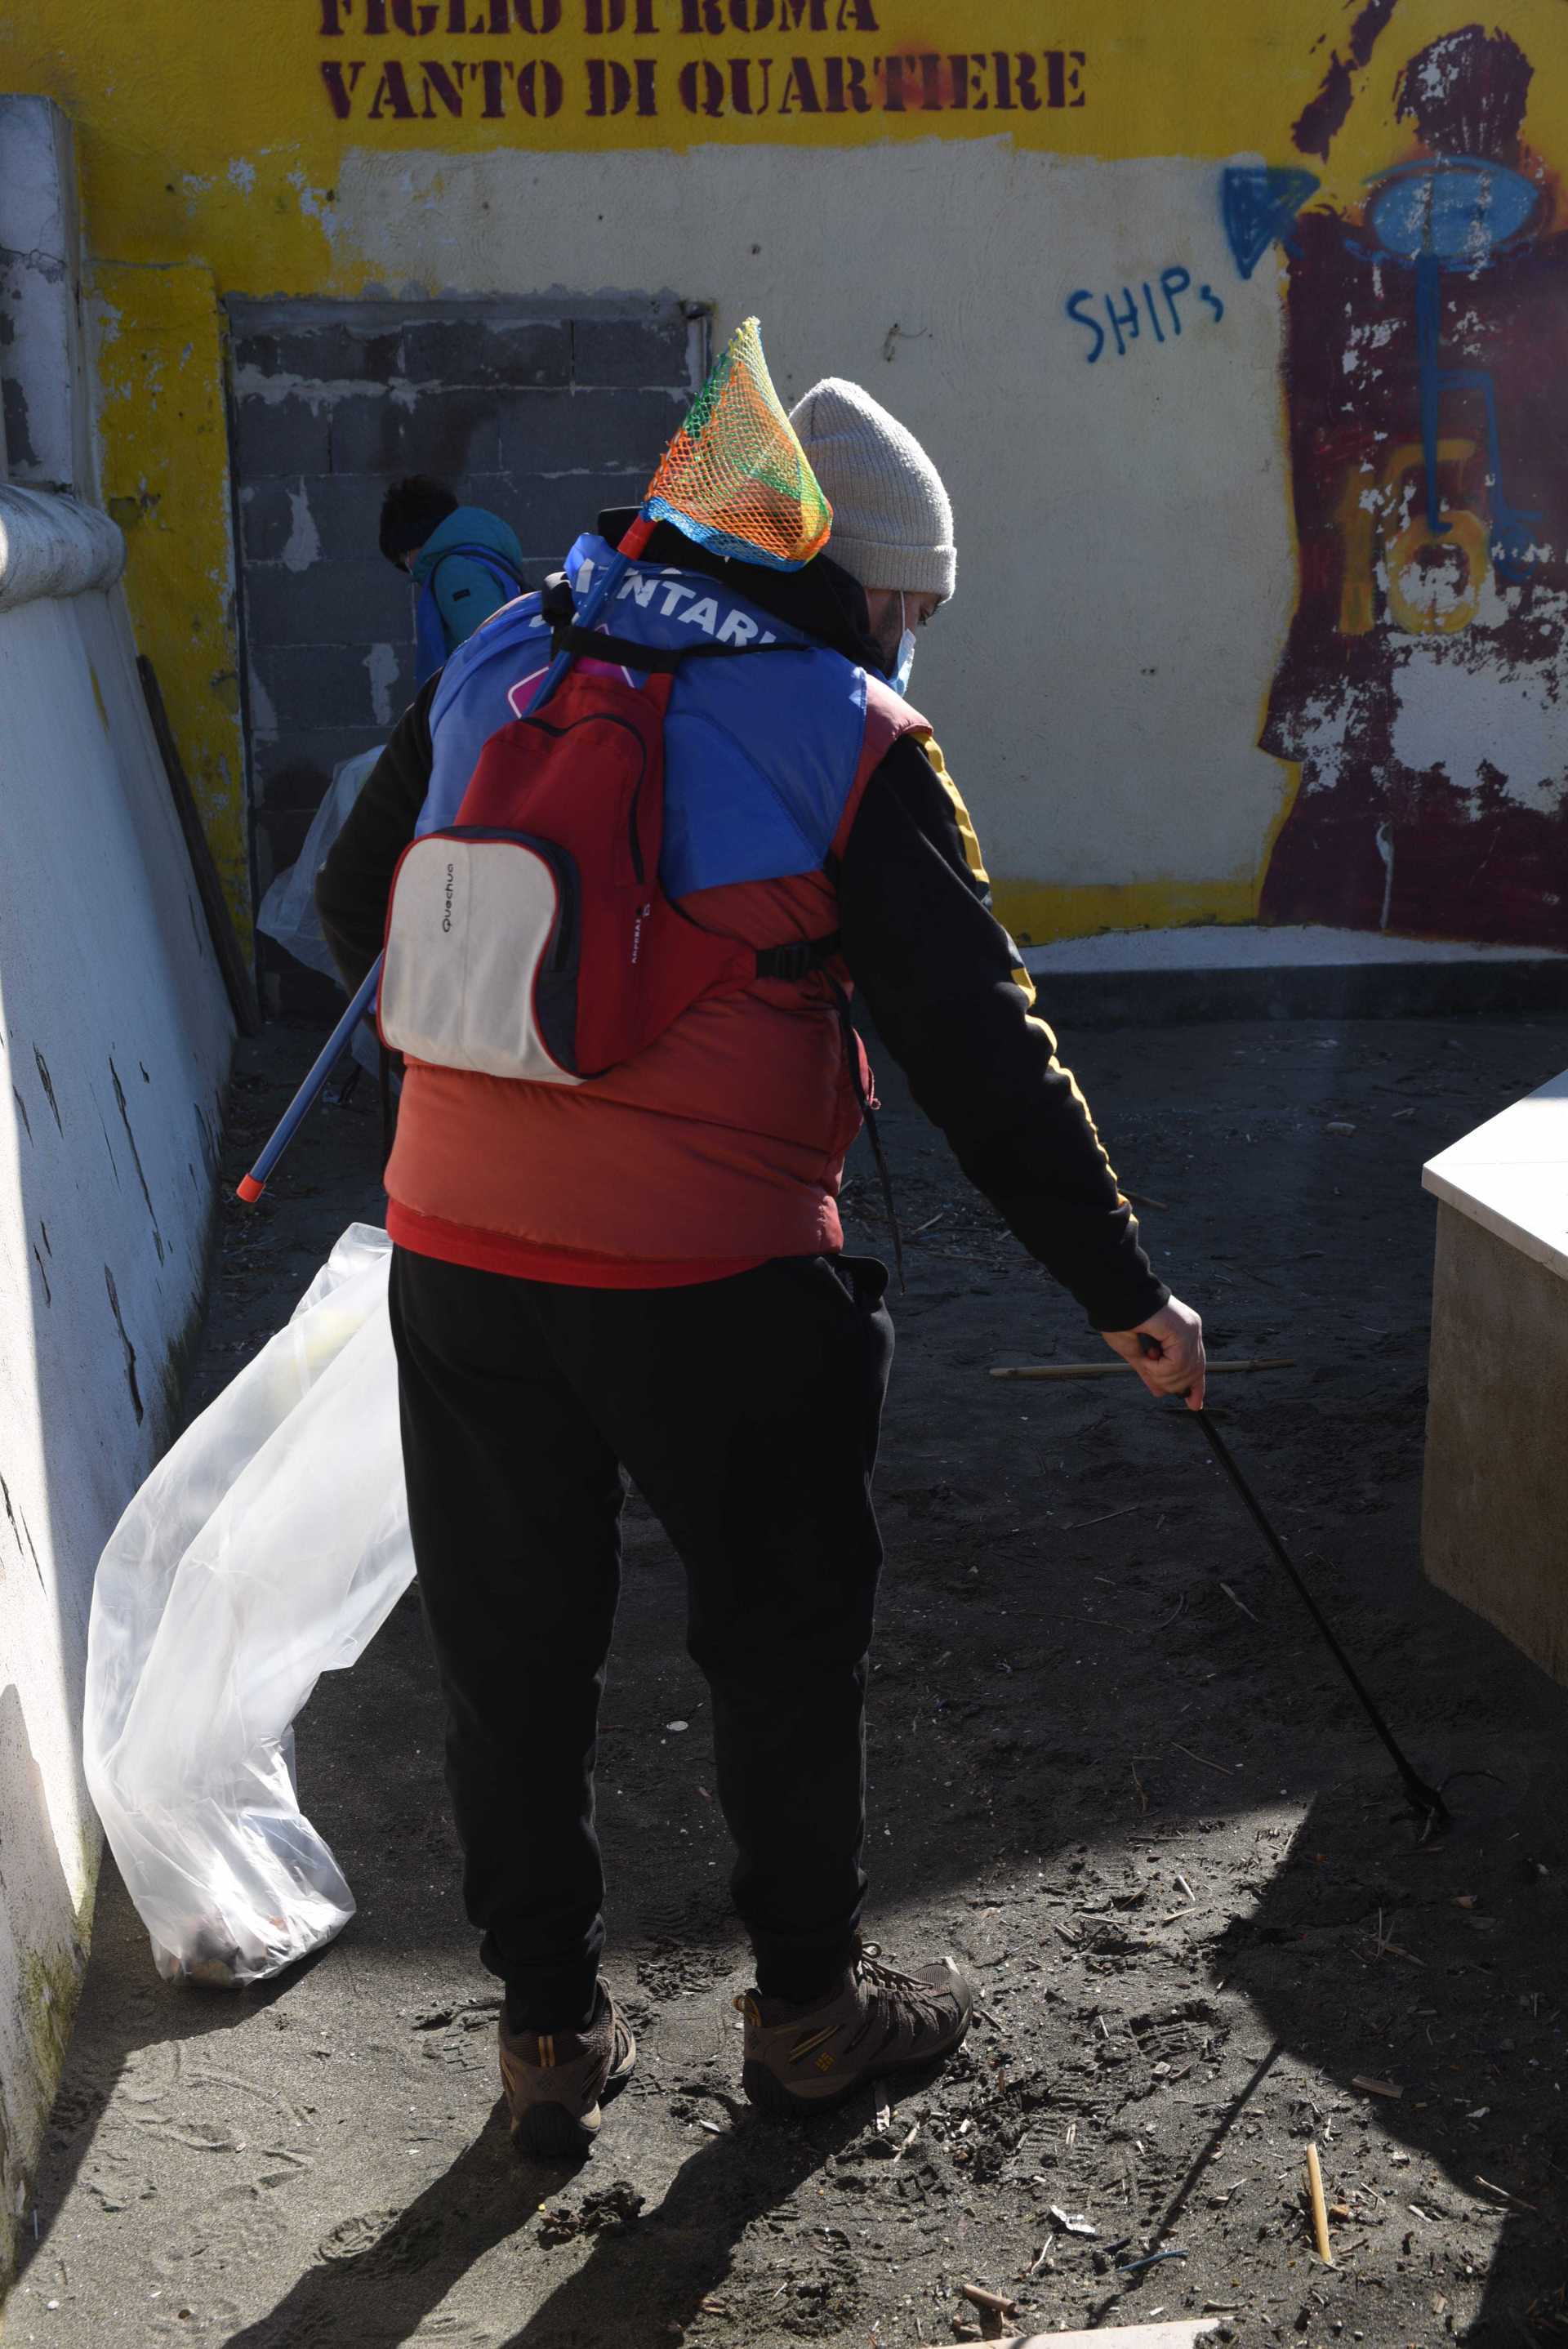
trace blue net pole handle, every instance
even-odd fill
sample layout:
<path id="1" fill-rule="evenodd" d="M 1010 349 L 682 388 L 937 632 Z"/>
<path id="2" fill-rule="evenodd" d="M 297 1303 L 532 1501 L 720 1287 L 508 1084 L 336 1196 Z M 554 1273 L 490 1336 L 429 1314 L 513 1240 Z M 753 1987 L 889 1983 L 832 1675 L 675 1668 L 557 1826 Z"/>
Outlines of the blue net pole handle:
<path id="1" fill-rule="evenodd" d="M 252 1168 L 237 1185 L 236 1195 L 244 1204 L 253 1204 L 262 1195 L 272 1172 L 325 1086 L 338 1058 L 350 1042 L 356 1030 L 374 1001 L 384 958 L 378 956 Z"/>
<path id="2" fill-rule="evenodd" d="M 384 958 L 378 956 L 249 1173 L 237 1185 L 235 1196 L 247 1205 L 260 1199 L 273 1171 L 326 1084 L 334 1066 L 375 1001 Z M 621 551 L 592 585 L 578 618 L 579 627 L 592 628 L 629 568 L 634 552 L 640 552 L 641 541 L 628 551 Z M 564 651 L 552 660 L 521 716 L 531 716 L 548 700 L 571 666 L 573 655 Z"/>

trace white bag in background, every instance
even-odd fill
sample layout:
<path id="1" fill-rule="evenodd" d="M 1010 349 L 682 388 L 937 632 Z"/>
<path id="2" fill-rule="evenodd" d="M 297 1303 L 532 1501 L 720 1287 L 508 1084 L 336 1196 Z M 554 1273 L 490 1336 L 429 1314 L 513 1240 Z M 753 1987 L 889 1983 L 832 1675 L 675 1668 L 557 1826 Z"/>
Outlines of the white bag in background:
<path id="1" fill-rule="evenodd" d="M 381 753 L 381 745 L 338 763 L 331 782 L 307 832 L 296 863 L 273 877 L 255 914 L 257 926 L 303 965 L 341 983 L 316 913 L 315 890 L 321 869 Z M 379 1054 L 374 1030 L 361 1022 L 350 1048 L 356 1061 L 374 1075 L 379 1073 Z"/>
<path id="2" fill-rule="evenodd" d="M 399 1442 L 396 1367 L 386 1301 L 391 1247 L 385 1231 L 358 1224 L 346 1229 L 290 1320 L 172 1445 L 125 1512 L 98 1567 L 90 1619 L 83 1748 L 88 1786 L 161 1974 L 235 1988 L 273 1974 L 333 1938 L 353 1914 L 354 1899 L 329 1848 L 298 1808 L 294 1779 L 292 1723 L 322 1671 L 353 1664 L 414 1576 Z"/>
<path id="3" fill-rule="evenodd" d="M 315 899 L 315 885 L 324 863 L 382 752 L 379 746 L 340 762 L 334 771 L 332 781 L 306 833 L 297 862 L 273 878 L 256 914 L 257 926 L 305 966 L 335 979 L 337 973 L 319 924 Z"/>

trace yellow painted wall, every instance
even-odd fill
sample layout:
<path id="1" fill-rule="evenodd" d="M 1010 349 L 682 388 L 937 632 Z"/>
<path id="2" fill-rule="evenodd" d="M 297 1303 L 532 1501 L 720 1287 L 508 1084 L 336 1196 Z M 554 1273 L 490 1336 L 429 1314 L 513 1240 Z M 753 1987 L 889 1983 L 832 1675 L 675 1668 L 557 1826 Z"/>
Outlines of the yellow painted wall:
<path id="1" fill-rule="evenodd" d="M 219 314 L 221 297 L 529 291 L 528 249 L 552 198 L 550 159 L 612 154 L 702 175 L 714 150 L 767 148 L 782 199 L 768 230 L 775 244 L 790 237 L 791 196 L 777 159 L 882 146 L 891 166 L 917 163 L 933 140 L 1026 158 L 1298 161 L 1289 133 L 1357 13 L 1329 0 L 263 0 L 13 1 L 0 12 L 0 88 L 52 95 L 76 122 L 93 291 L 103 320 L 105 493 L 130 536 L 129 594 L 142 644 L 154 657 L 237 909 L 248 919 Z M 1005 908 L 1035 936 L 1128 920 L 1248 917 L 1278 810 L 1260 824 L 1253 865 L 1208 876 L 1059 878 L 1040 855 L 1000 885 Z M 1323 173 L 1326 196 L 1348 202 L 1365 176 L 1395 160 L 1387 96 L 1397 63 L 1469 16 L 1453 0 L 1399 0 L 1346 120 Z M 1485 16 L 1515 34 L 1536 65 L 1527 138 L 1548 157 L 1568 149 L 1568 25 L 1562 0 L 1493 0 Z M 465 191 L 472 200 L 473 274 L 418 221 Z M 694 281 L 677 233 L 659 280 L 738 313 L 740 285 Z M 582 291 L 614 283 L 615 225 L 586 222 Z M 903 233 L 936 246 L 945 223 L 906 172 Z M 965 320 L 973 365 L 1008 334 L 1006 314 Z M 489 243 L 486 219 L 505 166 L 507 233 Z M 952 56 L 961 36 L 969 63 L 962 108 Z M 957 255 L 946 300 L 960 313 L 967 296 Z M 797 256 L 799 272 L 831 266 L 817 245 Z M 984 811 L 985 780 L 965 774 L 967 795 Z M 896 399 L 898 375 L 867 378 Z M 406 267 L 399 241 L 405 204 L 411 233 Z"/>
<path id="2" fill-rule="evenodd" d="M 1219 159 L 1246 150 L 1290 160 L 1289 131 L 1356 13 L 1335 1 L 1065 0 L 1043 11 L 1037 0 L 624 0 L 622 33 L 591 36 L 585 25 L 614 20 L 618 0 L 214 0 L 194 9 L 184 0 L 57 0 L 48 7 L 11 5 L 0 20 L 0 83 L 54 95 L 77 123 L 95 249 L 120 262 L 205 261 L 223 289 L 259 293 L 355 292 L 361 283 L 354 253 L 336 248 L 331 233 L 335 181 L 348 149 L 566 151 L 784 142 L 810 148 L 999 134 L 1030 150 L 1110 158 L 1175 154 Z M 1560 0 L 1493 0 L 1485 20 L 1502 22 L 1535 60 L 1531 129 L 1568 117 L 1568 54 Z M 754 115 L 692 111 L 681 94 L 682 69 L 773 58 L 772 109 Z M 905 110 L 885 111 L 881 59 L 950 56 L 962 46 L 974 60 L 968 106 L 928 109 L 917 65 L 904 71 Z M 1453 0 L 1403 0 L 1366 78 L 1386 78 L 1392 50 L 1404 56 L 1470 17 Z M 1344 200 L 1386 160 L 1377 116 L 1354 107 L 1326 177 L 1327 192 Z M 634 66 L 651 63 L 657 114 L 593 116 L 590 62 Z M 503 112 L 486 119 L 487 84 L 464 78 L 460 116 L 420 68 L 500 66 Z M 515 71 L 550 65 L 562 78 L 560 109 L 549 118 L 523 110 Z M 995 51 L 1033 59 L 1037 111 L 1023 106 L 1016 67 L 1008 92 L 997 88 Z M 810 64 L 819 111 L 806 111 L 786 72 L 793 57 Z M 400 66 L 414 116 L 399 119 L 400 91 L 383 78 Z M 340 119 L 325 71 L 336 67 L 350 111 Z M 1051 105 L 1052 55 L 1065 59 L 1063 104 Z M 850 65 L 859 64 L 871 111 L 856 112 Z M 828 60 L 844 61 L 836 113 Z M 491 32 L 492 10 L 510 16 L 509 32 Z M 531 36 L 521 26 L 555 20 L 556 30 Z M 637 34 L 639 5 L 657 29 Z M 939 96 L 953 97 L 944 61 Z"/>
<path id="3" fill-rule="evenodd" d="M 93 273 L 103 497 L 128 538 L 127 585 L 140 647 L 154 660 L 176 737 L 231 905 L 245 937 L 251 926 L 227 448 L 219 306 L 211 271 L 199 262 L 157 267 L 99 260 Z"/>

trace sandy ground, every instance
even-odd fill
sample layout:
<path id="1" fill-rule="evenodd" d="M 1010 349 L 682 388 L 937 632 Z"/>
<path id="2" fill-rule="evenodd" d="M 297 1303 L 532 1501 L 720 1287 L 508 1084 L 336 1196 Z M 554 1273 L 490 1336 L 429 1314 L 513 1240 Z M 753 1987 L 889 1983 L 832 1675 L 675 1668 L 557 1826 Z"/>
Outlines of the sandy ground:
<path id="1" fill-rule="evenodd" d="M 496 2107 L 494 1997 L 458 1907 L 434 1687 L 412 1599 L 355 1671 L 325 1680 L 299 1727 L 301 1787 L 359 1895 L 358 1919 L 317 1963 L 255 1993 L 206 1994 L 163 1986 L 112 1868 L 5 2339 L 82 2349 L 182 2342 L 265 2349 L 433 2342 L 551 2349 L 841 2343 L 891 2349 L 963 2337 L 965 2282 L 1015 2293 L 1034 2329 L 1214 2312 L 1238 2341 L 1549 2344 L 1568 2338 L 1568 2123 L 1563 2015 L 1568 1889 L 1568 1697 L 1418 1577 L 1417 1537 L 1432 1210 L 1418 1190 L 1422 1158 L 1568 1062 L 1568 1026 L 1425 1022 L 1222 1026 L 1083 1037 L 1073 1054 L 1127 1183 L 1165 1203 L 1144 1219 L 1158 1261 L 1206 1316 L 1214 1351 L 1294 1355 L 1295 1368 L 1221 1387 L 1222 1423 L 1426 1769 L 1495 1772 L 1452 1786 L 1472 1824 L 1449 1848 L 1420 1848 L 1385 1760 L 1188 1421 L 1125 1383 L 1026 1388 L 989 1380 L 998 1361 L 1092 1357 L 1098 1343 L 958 1178 L 940 1140 L 894 1095 L 888 1134 L 913 1264 L 879 1489 L 889 1554 L 872 1713 L 872 1926 L 896 1959 L 952 1948 L 977 1970 L 987 2017 L 944 2077 L 898 2098 L 880 2129 L 872 2094 L 809 2130 L 753 2118 L 737 2095 L 744 1950 L 727 1910 L 701 1682 L 683 1654 L 679 1568 L 634 1499 L 627 1589 L 607 1711 L 601 1802 L 612 1889 L 610 1976 L 641 2033 L 644 2058 L 587 2168 L 573 2175 L 516 2163 Z M 279 1321 L 343 1225 L 378 1214 L 377 1117 L 366 1098 L 322 1113 L 259 1215 L 229 1211 L 197 1407 Z M 241 1064 L 227 1160 L 238 1173 L 309 1053 L 306 1035 L 276 1030 Z M 1312 2257 L 1299 2190 L 1306 2140 L 1321 2146 L 1338 2264 Z M 856 1245 L 879 1247 L 873 1185 L 859 1169 Z M 1114 2260 L 1179 2253 L 1130 2276 Z"/>

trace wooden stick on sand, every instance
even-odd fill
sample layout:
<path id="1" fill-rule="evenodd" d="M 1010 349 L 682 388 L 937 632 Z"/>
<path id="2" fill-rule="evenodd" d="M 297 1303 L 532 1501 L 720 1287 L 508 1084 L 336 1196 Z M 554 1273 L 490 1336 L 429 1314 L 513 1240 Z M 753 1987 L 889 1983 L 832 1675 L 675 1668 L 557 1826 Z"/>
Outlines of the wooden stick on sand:
<path id="1" fill-rule="evenodd" d="M 1061 1381 L 1112 1377 L 1135 1367 L 1123 1360 L 1114 1359 L 1100 1362 L 994 1367 L 988 1374 L 995 1380 Z M 1293 1358 L 1252 1358 L 1208 1361 L 1207 1373 L 1255 1372 L 1294 1367 Z"/>
<path id="2" fill-rule="evenodd" d="M 1309 2142 L 1306 2148 L 1306 2161 L 1309 2193 L 1317 2251 L 1325 2264 L 1331 2267 L 1335 2264 L 1329 2238 L 1327 2214 L 1318 2150 L 1315 2142 Z"/>

